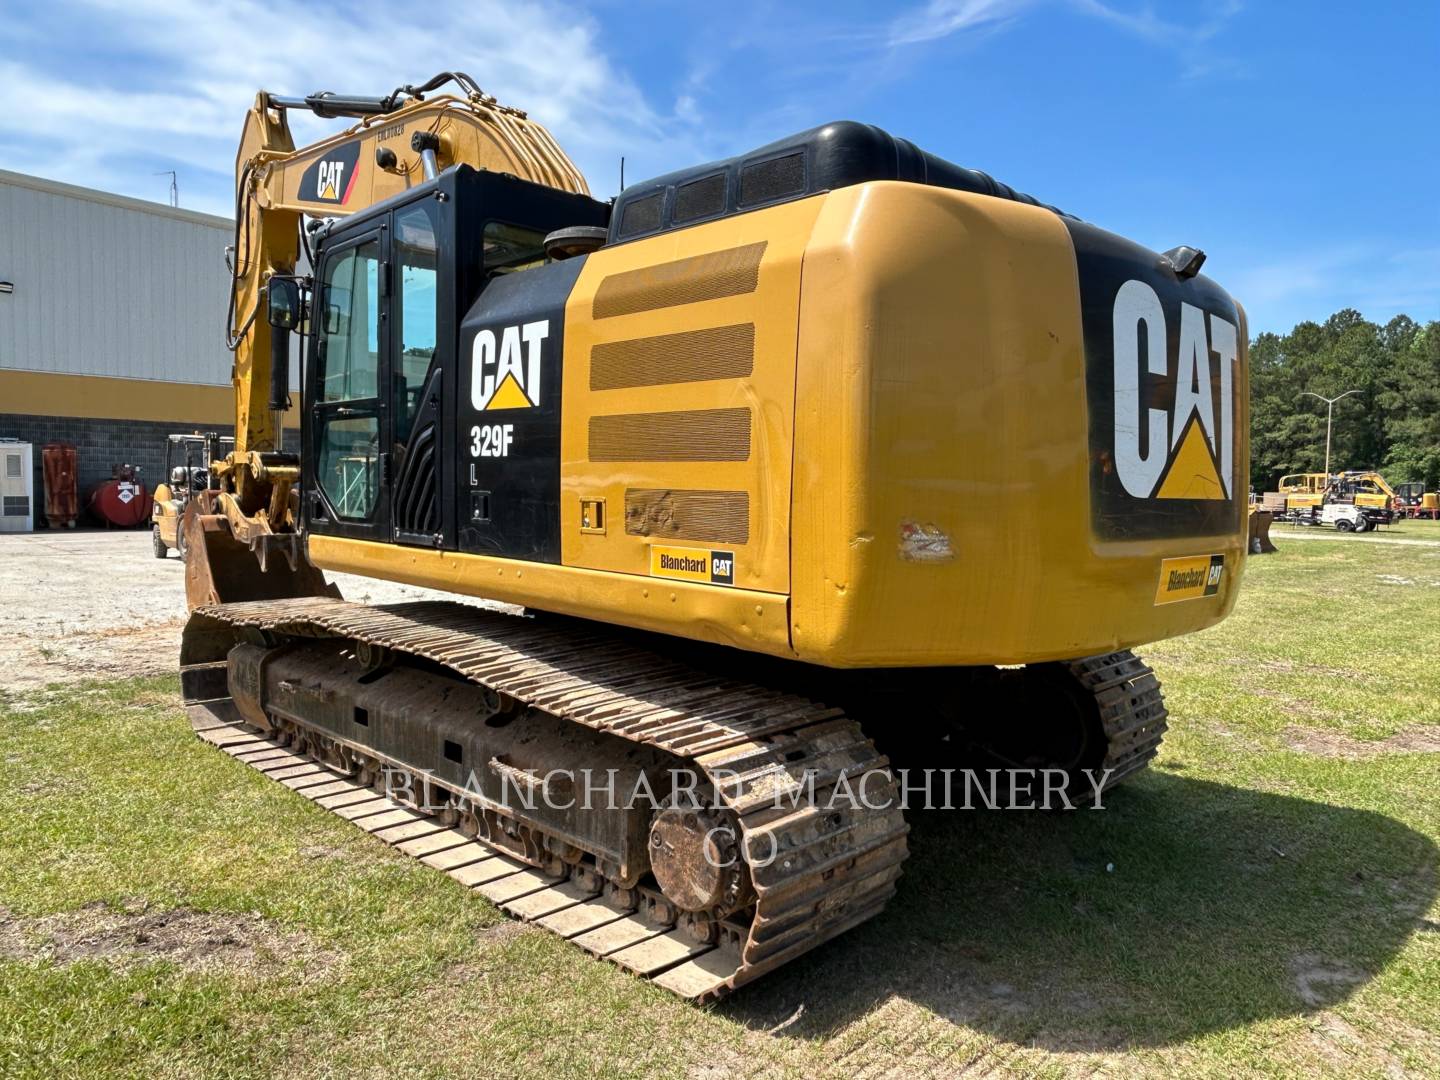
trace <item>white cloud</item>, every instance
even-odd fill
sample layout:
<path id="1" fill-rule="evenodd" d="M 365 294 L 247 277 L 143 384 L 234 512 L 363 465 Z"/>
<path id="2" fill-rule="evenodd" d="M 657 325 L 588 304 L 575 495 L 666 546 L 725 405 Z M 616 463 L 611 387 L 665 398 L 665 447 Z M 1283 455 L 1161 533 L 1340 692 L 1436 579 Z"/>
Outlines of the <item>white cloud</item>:
<path id="1" fill-rule="evenodd" d="M 277 7 L 254 0 L 233 0 L 223 5 L 170 0 L 76 0 L 9 16 L 0 29 L 0 146 L 8 166 L 94 187 L 162 200 L 168 180 L 152 175 L 161 168 L 179 168 L 182 205 L 228 214 L 235 148 L 244 116 L 258 89 L 297 96 L 321 89 L 380 95 L 402 84 L 421 82 L 441 68 L 469 71 L 486 90 L 547 125 L 602 196 L 612 192 L 620 154 L 626 154 L 638 172 L 659 171 L 696 155 L 686 133 L 690 107 L 670 116 L 654 109 L 632 79 L 605 56 L 596 25 L 582 12 L 555 1 L 518 3 L 489 0 L 428 4 L 423 16 L 375 0 L 353 3 L 338 11 L 326 4 Z M 290 119 L 298 143 L 309 142 L 342 126 L 295 112 Z"/>
<path id="2" fill-rule="evenodd" d="M 1126 11 L 1097 0 L 1067 0 L 1071 5 L 1082 13 L 1102 19 L 1120 28 L 1144 38 L 1163 43 L 1198 42 L 1211 38 L 1221 30 L 1227 21 L 1241 10 L 1240 0 L 1223 0 L 1210 6 L 1196 5 L 1202 17 L 1181 23 L 1160 19 L 1148 4 L 1134 11 Z"/>
<path id="3" fill-rule="evenodd" d="M 935 40 L 984 27 L 993 27 L 1008 22 L 1032 5 L 1033 0 L 929 0 L 924 8 L 899 17 L 890 26 L 889 44 L 896 46 L 914 44 Z"/>
<path id="4" fill-rule="evenodd" d="M 1203 44 L 1220 32 L 1241 7 L 1239 0 L 1223 0 L 1207 5 L 1196 5 L 1198 16 L 1183 22 L 1161 19 L 1148 4 L 1131 11 L 1100 0 L 1049 0 L 1050 6 L 1066 8 L 1178 53 L 1186 64 L 1180 74 L 1189 78 L 1222 71 L 1237 72 L 1234 60 L 1217 60 L 1204 53 Z M 958 35 L 1003 29 L 1046 0 L 929 0 L 923 7 L 900 16 L 889 23 L 887 44 L 892 48 L 934 41 Z"/>
<path id="5" fill-rule="evenodd" d="M 1224 286 L 1246 307 L 1253 333 L 1264 329 L 1284 333 L 1303 318 L 1321 318 L 1341 308 L 1354 307 L 1381 324 L 1402 311 L 1422 322 L 1440 318 L 1440 273 L 1434 248 L 1392 250 L 1373 243 L 1354 243 L 1297 252 L 1278 259 L 1236 265 L 1224 274 Z"/>

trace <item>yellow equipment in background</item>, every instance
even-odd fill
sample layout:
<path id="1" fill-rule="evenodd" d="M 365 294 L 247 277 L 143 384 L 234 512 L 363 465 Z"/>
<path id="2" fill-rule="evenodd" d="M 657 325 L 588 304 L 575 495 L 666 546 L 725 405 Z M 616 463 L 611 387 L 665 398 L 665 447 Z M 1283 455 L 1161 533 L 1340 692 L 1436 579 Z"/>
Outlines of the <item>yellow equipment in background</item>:
<path id="1" fill-rule="evenodd" d="M 1395 485 L 1396 498 L 1395 503 L 1397 515 L 1401 517 L 1421 517 L 1435 519 L 1440 517 L 1440 493 L 1432 492 L 1425 492 L 1423 484 L 1418 481 Z"/>
<path id="2" fill-rule="evenodd" d="M 165 459 L 164 480 L 156 487 L 152 507 L 152 546 L 156 558 L 165 558 L 171 549 L 185 559 L 185 536 L 182 524 L 184 514 L 192 500 L 213 488 L 212 463 L 221 459 L 223 449 L 234 444 L 233 438 L 212 433 L 197 434 L 172 434 L 167 439 Z"/>
<path id="3" fill-rule="evenodd" d="M 1199 269 L 1205 255 L 1187 246 L 1156 254 L 866 125 L 839 122 L 629 187 L 611 205 L 597 201 L 542 128 L 481 94 L 468 77 L 446 75 L 382 98 L 259 96 L 238 161 L 240 228 L 236 255 L 237 443 L 203 512 L 187 518 L 191 615 L 182 650 L 182 684 L 197 732 L 524 916 L 689 998 L 713 999 L 876 914 L 895 890 L 907 832 L 885 747 L 921 746 L 927 766 L 946 761 L 1055 776 L 1066 798 L 1092 799 L 1154 758 L 1167 717 L 1157 679 L 1129 647 L 1214 625 L 1234 606 L 1247 545 L 1248 335 L 1243 310 Z M 375 608 L 338 600 L 320 571 L 341 571 L 524 606 L 524 617 L 442 602 Z M 287 404 L 291 331 L 303 337 L 302 454 L 279 453 L 273 412 Z M 656 799 L 579 807 L 577 772 L 599 768 L 643 784 Z M 286 110 L 363 117 L 349 131 L 302 151 L 290 147 Z M 412 811 L 360 789 L 399 784 Z M 299 237 L 309 245 L 314 278 L 295 274 Z M 873 782 L 860 802 L 835 798 L 859 777 Z M 448 77 L 466 96 L 423 100 Z"/>
<path id="4" fill-rule="evenodd" d="M 1278 484 L 1278 500 L 1268 492 L 1265 497 L 1265 507 L 1295 523 L 1317 523 L 1327 507 L 1354 507 L 1354 513 L 1338 517 L 1334 523 L 1343 530 L 1363 531 L 1389 524 L 1394 520 L 1398 506 L 1398 497 L 1379 473 L 1369 470 L 1350 470 L 1328 476 L 1322 472 L 1282 476 Z"/>

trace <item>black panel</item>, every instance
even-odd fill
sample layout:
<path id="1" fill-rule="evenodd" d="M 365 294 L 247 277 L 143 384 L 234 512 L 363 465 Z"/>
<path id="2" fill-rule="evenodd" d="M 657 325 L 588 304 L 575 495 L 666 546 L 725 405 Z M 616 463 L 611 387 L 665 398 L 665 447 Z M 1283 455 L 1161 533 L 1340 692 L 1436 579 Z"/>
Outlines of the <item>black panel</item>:
<path id="1" fill-rule="evenodd" d="M 701 220 L 871 181 L 904 181 L 954 189 L 1041 206 L 1045 205 L 980 171 L 964 168 L 928 153 L 872 125 L 843 121 L 805 131 L 736 157 L 668 174 L 628 187 L 617 199 L 611 230 L 611 242 L 640 237 Z M 671 210 L 664 214 L 667 195 L 674 191 Z M 717 196 L 724 204 L 710 209 Z M 707 208 L 703 212 L 696 207 L 702 200 Z"/>
<path id="2" fill-rule="evenodd" d="M 441 528 L 438 503 L 438 489 L 443 371 L 432 365 L 408 443 L 404 450 L 393 496 L 395 539 L 413 544 L 432 545 Z"/>
<path id="3" fill-rule="evenodd" d="M 1237 527 L 1240 497 L 1249 483 L 1235 438 L 1244 387 L 1238 360 L 1240 326 L 1236 304 L 1224 290 L 1204 275 L 1182 280 L 1155 252 L 1098 228 L 1072 220 L 1067 222 L 1075 248 L 1082 310 L 1090 443 L 1092 526 L 1101 539 L 1158 539 L 1231 533 Z M 1225 441 L 1230 445 L 1228 492 L 1225 488 Z M 1229 401 L 1223 393 L 1226 364 L 1230 367 Z M 1199 429 L 1185 452 L 1191 426 Z"/>
<path id="4" fill-rule="evenodd" d="M 805 171 L 804 156 L 802 151 L 747 165 L 741 170 L 740 179 L 739 205 L 747 208 L 803 194 L 805 190 Z"/>
<path id="5" fill-rule="evenodd" d="M 502 277 L 488 285 L 461 325 L 457 420 L 461 440 L 457 455 L 459 482 L 456 497 L 461 509 L 459 547 L 461 551 L 554 563 L 560 560 L 559 518 L 561 385 L 565 305 L 586 258 L 581 257 Z"/>
<path id="6" fill-rule="evenodd" d="M 686 223 L 720 215 L 726 209 L 726 174 L 722 172 L 677 186 L 673 216 L 674 223 Z"/>
<path id="7" fill-rule="evenodd" d="M 470 420 L 456 424 L 457 413 L 468 415 L 470 335 L 461 343 L 460 319 L 487 287 L 508 287 L 511 296 L 522 277 L 550 272 L 548 268 L 503 272 L 486 262 L 485 229 L 492 222 L 533 232 L 539 237 L 560 228 L 577 225 L 602 226 L 609 224 L 609 207 L 586 196 L 568 193 L 503 174 L 460 166 L 351 217 L 333 220 L 317 229 L 313 238 L 317 266 L 322 266 L 327 253 L 365 233 L 389 234 L 395 212 L 424 199 L 438 207 L 437 334 L 435 353 L 425 380 L 424 401 L 405 446 L 397 443 L 395 405 L 387 394 L 375 403 L 394 476 L 385 478 L 385 506 L 372 522 L 338 522 L 326 508 L 316 476 L 316 371 L 319 360 L 312 345 L 304 386 L 306 406 L 302 414 L 306 452 L 302 458 L 305 527 L 313 532 L 455 549 L 472 515 L 468 458 Z M 398 330 L 387 337 L 381 365 L 381 384 L 390 385 L 395 353 L 400 347 Z M 498 491 L 492 503 L 502 509 L 506 506 Z M 579 273 L 579 261 L 567 273 Z"/>
<path id="8" fill-rule="evenodd" d="M 642 234 L 658 229 L 662 219 L 664 192 L 659 192 L 650 196 L 633 201 L 625 207 L 620 223 L 620 235 L 628 237 Z"/>

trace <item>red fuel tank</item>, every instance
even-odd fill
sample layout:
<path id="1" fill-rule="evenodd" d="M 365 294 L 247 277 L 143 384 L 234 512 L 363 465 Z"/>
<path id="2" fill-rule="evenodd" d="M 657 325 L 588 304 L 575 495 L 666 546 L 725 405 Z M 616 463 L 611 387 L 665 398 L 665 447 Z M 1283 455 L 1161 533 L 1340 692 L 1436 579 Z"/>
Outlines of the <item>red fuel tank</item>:
<path id="1" fill-rule="evenodd" d="M 87 498 L 87 507 L 94 518 L 102 524 L 120 527 L 132 527 L 150 520 L 153 498 L 139 478 L 139 468 L 127 464 L 113 467 L 112 479 L 100 483 L 92 488 Z"/>

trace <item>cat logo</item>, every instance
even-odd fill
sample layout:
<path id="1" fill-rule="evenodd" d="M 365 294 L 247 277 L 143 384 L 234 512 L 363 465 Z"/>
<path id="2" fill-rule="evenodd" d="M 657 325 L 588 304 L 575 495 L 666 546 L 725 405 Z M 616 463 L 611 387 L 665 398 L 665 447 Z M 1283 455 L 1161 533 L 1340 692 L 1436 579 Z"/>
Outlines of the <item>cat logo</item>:
<path id="1" fill-rule="evenodd" d="M 541 320 L 498 330 L 482 329 L 477 333 L 472 347 L 471 400 L 475 411 L 537 408 L 541 403 L 542 346 L 549 334 L 549 320 Z"/>
<path id="2" fill-rule="evenodd" d="M 317 179 L 317 185 L 320 189 L 316 196 L 317 199 L 328 201 L 338 200 L 343 189 L 341 183 L 346 167 L 345 163 L 340 161 L 321 161 Z"/>
<path id="3" fill-rule="evenodd" d="M 1114 366 L 1113 461 L 1119 481 L 1130 496 L 1141 499 L 1230 500 L 1234 486 L 1234 386 L 1238 341 L 1236 324 L 1185 301 L 1179 304 L 1178 356 L 1169 355 L 1165 310 L 1154 288 L 1141 280 L 1129 279 L 1119 288 L 1113 303 L 1113 362 Z M 1218 374 L 1218 418 L 1215 387 Z M 1173 401 L 1162 407 L 1173 389 Z"/>
<path id="4" fill-rule="evenodd" d="M 334 149 L 308 167 L 303 174 L 300 182 L 299 197 L 306 201 L 346 205 L 352 193 L 357 179 L 360 142 L 356 140 Z"/>
<path id="5" fill-rule="evenodd" d="M 663 545 L 651 546 L 651 574 L 700 583 L 733 585 L 735 580 L 735 552 Z"/>

